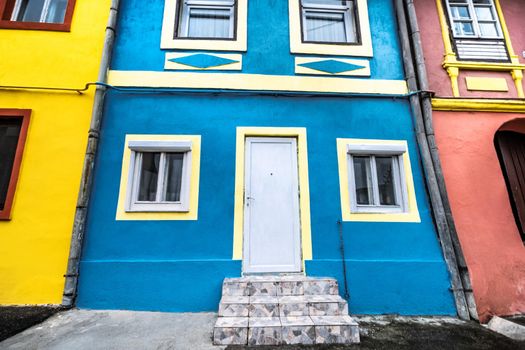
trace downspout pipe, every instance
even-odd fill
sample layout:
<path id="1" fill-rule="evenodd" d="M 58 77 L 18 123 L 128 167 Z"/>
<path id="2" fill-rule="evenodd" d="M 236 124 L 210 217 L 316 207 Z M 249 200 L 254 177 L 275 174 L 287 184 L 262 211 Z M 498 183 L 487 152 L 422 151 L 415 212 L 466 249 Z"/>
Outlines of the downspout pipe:
<path id="1" fill-rule="evenodd" d="M 438 152 L 438 148 L 435 139 L 433 124 L 431 96 L 427 95 L 423 95 L 421 99 L 424 124 L 430 151 L 436 174 L 441 197 L 446 217 L 450 230 L 451 237 L 461 275 L 462 282 L 468 305 L 470 314 L 472 318 L 478 320 L 477 310 L 472 288 L 469 272 L 460 243 L 453 217 L 441 163 Z M 414 52 L 414 58 L 418 85 L 422 90 L 429 91 L 429 86 L 421 40 L 415 7 L 413 0 L 404 0 L 407 13 L 411 41 Z"/>
<path id="2" fill-rule="evenodd" d="M 88 141 L 84 161 L 79 192 L 77 200 L 76 210 L 74 219 L 67 270 L 65 277 L 65 285 L 63 294 L 62 305 L 66 307 L 74 307 L 77 294 L 77 287 L 79 272 L 79 266 L 87 214 L 87 209 L 91 192 L 93 176 L 93 171 L 99 139 L 100 129 L 103 113 L 104 101 L 107 88 L 105 85 L 101 84 L 97 86 L 95 93 L 90 128 L 88 134 Z M 119 4 L 119 0 L 112 0 L 107 24 L 101 61 L 98 76 L 98 82 L 103 83 L 107 83 L 107 73 L 109 69 L 115 38 L 115 34 Z"/>
<path id="3" fill-rule="evenodd" d="M 469 311 L 464 293 L 456 256 L 453 246 L 449 226 L 447 221 L 434 166 L 426 133 L 423 111 L 419 95 L 412 95 L 409 100 L 413 111 L 414 125 L 422 163 L 434 218 L 445 261 L 449 271 L 451 279 L 452 292 L 456 306 L 458 317 L 464 320 L 470 319 Z M 401 45 L 406 78 L 409 90 L 413 91 L 417 91 L 417 77 L 413 61 L 410 41 L 408 31 L 408 25 L 403 0 L 395 0 L 395 6 L 397 15 L 399 34 Z"/>

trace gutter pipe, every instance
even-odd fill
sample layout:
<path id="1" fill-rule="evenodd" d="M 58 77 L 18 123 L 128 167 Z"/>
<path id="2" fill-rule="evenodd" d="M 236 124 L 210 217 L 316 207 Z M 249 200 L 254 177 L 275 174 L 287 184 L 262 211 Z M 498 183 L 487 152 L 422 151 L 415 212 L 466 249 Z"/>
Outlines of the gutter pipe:
<path id="1" fill-rule="evenodd" d="M 468 306 L 470 315 L 473 319 L 478 320 L 477 308 L 472 289 L 471 281 L 468 269 L 459 240 L 453 217 L 443 172 L 434 133 L 432 114 L 432 105 L 431 96 L 423 95 L 421 100 L 423 105 L 423 117 L 425 129 L 433 163 L 436 174 L 438 185 L 448 225 L 453 246 L 456 256 L 464 292 Z M 409 28 L 411 32 L 412 46 L 415 53 L 414 57 L 416 64 L 416 70 L 418 78 L 419 88 L 428 90 L 429 86 L 421 40 L 414 3 L 414 0 L 405 0 L 406 8 L 408 15 Z"/>
<path id="2" fill-rule="evenodd" d="M 77 295 L 77 288 L 80 258 L 87 214 L 87 208 L 91 191 L 93 176 L 93 170 L 99 139 L 100 129 L 103 113 L 104 101 L 107 88 L 104 84 L 97 84 L 94 100 L 91 123 L 88 135 L 88 141 L 84 161 L 79 192 L 77 202 L 69 254 L 67 270 L 65 276 L 65 285 L 63 295 L 62 305 L 66 307 L 74 307 Z M 110 12 L 105 33 L 104 46 L 98 76 L 98 82 L 106 83 L 114 43 L 116 26 L 119 4 L 119 0 L 111 0 Z"/>
<path id="3" fill-rule="evenodd" d="M 431 104 L 429 114 L 427 108 L 427 102 L 422 106 L 421 102 L 429 99 L 414 94 L 410 99 L 414 120 L 414 125 L 422 163 L 425 173 L 425 178 L 430 199 L 434 218 L 445 261 L 449 271 L 451 279 L 452 291 L 456 306 L 458 317 L 463 320 L 469 320 L 470 316 L 464 291 L 455 250 L 453 246 L 450 229 L 440 191 L 438 178 L 431 149 L 436 145 L 429 142 L 429 130 L 425 126 L 431 122 Z M 418 76 L 415 70 L 413 59 L 419 64 L 419 70 L 424 69 L 424 64 L 420 42 L 416 40 L 410 41 L 408 30 L 407 15 L 405 11 L 404 3 L 410 2 L 410 0 L 395 0 L 395 6 L 397 15 L 399 32 L 406 77 L 409 90 L 417 90 L 418 84 L 417 80 Z M 415 12 L 409 12 L 408 17 L 413 16 Z M 412 27 L 412 38 L 414 40 L 414 31 Z M 411 44 L 415 51 L 413 56 Z M 419 48 L 415 48 L 419 44 Z"/>

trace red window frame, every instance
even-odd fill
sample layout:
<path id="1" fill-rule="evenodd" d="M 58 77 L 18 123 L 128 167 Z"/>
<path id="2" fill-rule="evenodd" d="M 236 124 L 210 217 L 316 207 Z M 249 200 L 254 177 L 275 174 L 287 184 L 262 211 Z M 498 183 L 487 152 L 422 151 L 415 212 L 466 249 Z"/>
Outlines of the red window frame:
<path id="1" fill-rule="evenodd" d="M 76 0 L 68 0 L 68 4 L 66 10 L 63 23 L 51 23 L 29 22 L 12 21 L 11 18 L 16 0 L 0 0 L 0 28 L 9 29 L 34 30 L 60 31 L 65 32 L 69 32 L 70 30 Z"/>
<path id="2" fill-rule="evenodd" d="M 18 180 L 22 157 L 27 135 L 31 111 L 30 109 L 0 109 L 0 118 L 22 118 L 22 123 L 12 168 L 4 209 L 0 210 L 0 220 L 11 220 L 11 211 L 16 187 Z"/>

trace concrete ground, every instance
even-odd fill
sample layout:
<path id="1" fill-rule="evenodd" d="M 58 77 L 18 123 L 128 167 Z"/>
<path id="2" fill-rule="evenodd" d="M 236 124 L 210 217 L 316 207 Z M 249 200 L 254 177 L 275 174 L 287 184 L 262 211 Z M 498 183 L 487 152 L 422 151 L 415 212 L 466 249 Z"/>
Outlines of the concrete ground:
<path id="1" fill-rule="evenodd" d="M 0 343 L 1 350 L 69 350 L 73 349 L 106 350 L 120 349 L 131 350 L 201 350 L 224 349 L 224 347 L 216 347 L 211 345 L 212 329 L 217 316 L 213 313 L 174 313 L 74 310 L 60 312 L 44 322 L 6 340 Z M 294 350 L 305 349 L 321 349 L 332 350 L 355 349 L 472 349 L 525 350 L 525 342 L 514 341 L 499 334 L 490 331 L 474 322 L 462 322 L 452 318 L 417 318 L 378 316 L 380 317 L 356 317 L 361 327 L 361 344 L 349 346 L 334 345 L 328 346 L 297 346 L 263 347 L 229 346 L 226 350 L 240 350 L 255 349 L 259 350 L 280 349 Z"/>

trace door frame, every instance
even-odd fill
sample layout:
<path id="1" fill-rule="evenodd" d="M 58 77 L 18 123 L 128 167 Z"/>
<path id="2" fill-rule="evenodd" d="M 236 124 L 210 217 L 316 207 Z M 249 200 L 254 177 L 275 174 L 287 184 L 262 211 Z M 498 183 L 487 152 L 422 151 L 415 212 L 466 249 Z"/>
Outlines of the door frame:
<path id="1" fill-rule="evenodd" d="M 233 260 L 243 260 L 244 208 L 244 197 L 245 141 L 246 137 L 294 137 L 297 139 L 299 188 L 300 194 L 299 200 L 302 264 L 302 270 L 304 274 L 304 261 L 312 259 L 312 248 L 310 218 L 310 203 L 308 169 L 307 142 L 306 137 L 306 128 L 296 127 L 237 127 L 236 138 L 235 192 L 234 203 Z"/>
<path id="2" fill-rule="evenodd" d="M 302 272 L 303 268 L 302 264 L 301 239 L 300 210 L 299 202 L 300 194 L 299 182 L 297 137 L 273 137 L 247 136 L 245 139 L 245 164 L 244 175 L 245 183 L 244 198 L 243 253 L 242 267 L 243 273 L 297 273 Z M 293 241 L 293 257 L 294 265 L 291 271 L 284 271 L 283 266 L 275 265 L 274 271 L 255 271 L 264 269 L 253 269 L 248 267 L 247 263 L 250 258 L 250 241 L 252 237 L 250 226 L 250 220 L 252 216 L 252 212 L 250 204 L 253 201 L 249 199 L 252 195 L 251 166 L 253 159 L 250 155 L 253 143 L 262 143 L 273 144 L 278 143 L 290 145 L 294 154 L 290 166 L 295 169 L 290 180 L 292 187 L 296 189 L 291 203 L 293 214 L 293 229 L 290 233 Z"/>

